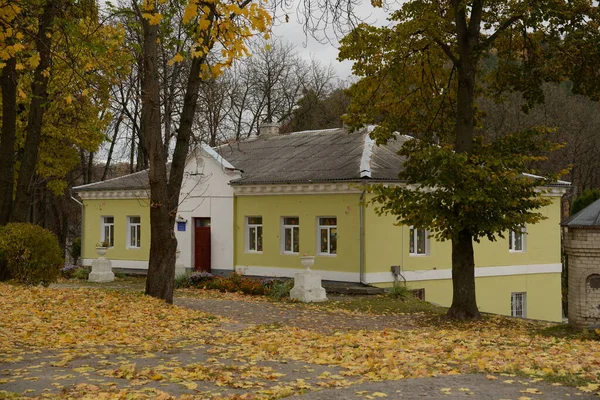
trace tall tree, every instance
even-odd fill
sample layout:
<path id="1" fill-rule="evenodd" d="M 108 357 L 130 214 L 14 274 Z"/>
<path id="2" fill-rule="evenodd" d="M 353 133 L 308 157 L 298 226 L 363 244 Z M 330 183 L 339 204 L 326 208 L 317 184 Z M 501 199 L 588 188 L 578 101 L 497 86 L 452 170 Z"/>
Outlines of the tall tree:
<path id="1" fill-rule="evenodd" d="M 521 91 L 527 107 L 543 100 L 542 82 L 562 78 L 561 71 L 550 67 L 547 53 L 563 42 L 558 31 L 583 27 L 581 15 L 574 20 L 575 10 L 589 14 L 589 4 L 556 0 L 551 2 L 462 0 L 412 0 L 391 15 L 392 26 L 379 28 L 361 24 L 343 39 L 340 58 L 356 60 L 353 73 L 363 77 L 350 91 L 353 98 L 347 122 L 355 126 L 367 123 L 379 123 L 372 135 L 380 144 L 393 139 L 396 131 L 410 133 L 419 139 L 407 141 L 400 153 L 408 158 L 400 175 L 408 186 L 372 187 L 380 212 L 395 214 L 400 223 L 427 229 L 436 239 L 452 241 L 452 267 L 453 299 L 448 315 L 458 318 L 477 318 L 479 314 L 476 301 L 473 242 L 485 237 L 494 240 L 509 231 L 544 218 L 539 209 L 550 202 L 536 188 L 548 182 L 522 174 L 537 172 L 531 168 L 532 162 L 542 160 L 547 151 L 555 147 L 547 139 L 548 129 L 534 127 L 486 142 L 476 130 L 483 117 L 478 111 L 475 103 L 478 93 L 499 98 L 505 90 Z M 483 61 L 494 61 L 493 68 L 485 68 Z"/>
<path id="2" fill-rule="evenodd" d="M 59 194 L 66 188 L 65 178 L 78 162 L 78 148 L 94 150 L 103 139 L 104 121 L 102 117 L 108 95 L 108 82 L 113 79 L 115 70 L 124 67 L 118 48 L 121 42 L 120 30 L 113 26 L 103 26 L 98 22 L 94 2 L 84 1 L 79 2 L 33 0 L 10 2 L 8 8 L 14 11 L 12 18 L 4 17 L 0 22 L 0 30 L 12 32 L 12 36 L 1 35 L 0 50 L 7 62 L 0 64 L 3 111 L 3 122 L 0 142 L 2 151 L 0 190 L 0 222 L 28 220 L 36 183 L 43 179 L 45 186 Z"/>
<path id="3" fill-rule="evenodd" d="M 210 80 L 222 74 L 223 70 L 231 65 L 234 59 L 244 56 L 247 52 L 244 41 L 254 32 L 266 32 L 271 20 L 262 2 L 226 0 L 203 1 L 191 0 L 186 3 L 182 22 L 193 35 L 193 43 L 187 51 L 176 54 L 171 61 L 180 63 L 187 54 L 190 58 L 189 72 L 185 86 L 182 107 L 177 120 L 179 125 L 175 132 L 175 142 L 170 167 L 167 162 L 168 154 L 161 130 L 161 107 L 158 45 L 162 34 L 168 33 L 163 27 L 169 23 L 163 19 L 172 15 L 171 8 L 183 5 L 177 2 L 168 3 L 156 0 L 147 0 L 140 2 L 133 0 L 132 5 L 141 23 L 143 35 L 142 50 L 143 59 L 142 82 L 142 103 L 141 124 L 149 154 L 150 213 L 151 233 L 148 275 L 146 283 L 146 294 L 172 302 L 175 270 L 175 254 L 177 247 L 174 228 L 185 164 L 192 135 L 193 120 L 197 105 L 198 91 L 202 82 Z M 212 54 L 212 61 L 209 65 L 209 56 L 213 50 L 218 52 Z"/>

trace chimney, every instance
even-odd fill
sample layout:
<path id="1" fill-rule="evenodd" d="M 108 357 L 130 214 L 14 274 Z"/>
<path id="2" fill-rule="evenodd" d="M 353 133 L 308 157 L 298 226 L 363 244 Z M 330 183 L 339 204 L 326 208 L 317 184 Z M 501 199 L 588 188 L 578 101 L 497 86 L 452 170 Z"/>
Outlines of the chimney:
<path id="1" fill-rule="evenodd" d="M 263 122 L 259 127 L 259 137 L 265 139 L 273 136 L 277 136 L 279 133 L 280 124 L 271 122 Z"/>

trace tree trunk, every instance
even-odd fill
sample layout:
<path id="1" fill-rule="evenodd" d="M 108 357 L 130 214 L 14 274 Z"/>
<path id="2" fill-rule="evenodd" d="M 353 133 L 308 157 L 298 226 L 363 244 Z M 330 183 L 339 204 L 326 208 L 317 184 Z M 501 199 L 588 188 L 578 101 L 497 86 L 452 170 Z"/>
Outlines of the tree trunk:
<path id="1" fill-rule="evenodd" d="M 52 26 L 58 11 L 64 5 L 60 1 L 47 1 L 44 6 L 44 10 L 40 20 L 37 34 L 35 38 L 36 48 L 40 56 L 40 61 L 34 72 L 34 77 L 32 85 L 32 99 L 30 104 L 25 144 L 18 177 L 15 201 L 10 218 L 11 221 L 22 222 L 27 222 L 31 197 L 31 185 L 36 167 L 40 145 L 43 116 L 48 98 L 47 88 L 49 80 L 49 75 L 47 71 L 50 67 L 51 63 Z"/>
<path id="2" fill-rule="evenodd" d="M 455 9 L 456 29 L 458 44 L 458 58 L 455 62 L 458 80 L 455 149 L 456 153 L 462 153 L 471 154 L 473 147 L 473 139 L 475 124 L 475 93 L 475 76 L 478 59 L 476 48 L 480 35 L 480 26 L 481 12 L 483 6 L 481 0 L 475 0 L 472 5 L 470 19 L 466 18 L 466 3 L 460 0 L 453 0 L 453 5 Z M 467 228 L 463 228 L 452 238 L 452 265 L 453 299 L 452 304 L 448 312 L 448 316 L 460 319 L 478 318 L 480 316 L 477 305 L 475 287 L 475 269 L 472 234 Z M 455 204 L 455 213 L 460 212 L 461 204 Z"/>
<path id="3" fill-rule="evenodd" d="M 162 299 L 171 304 L 173 300 L 175 265 L 175 255 L 177 247 L 177 241 L 174 234 L 174 217 L 170 213 L 170 202 L 167 181 L 167 155 L 164 150 L 161 132 L 160 82 L 158 66 L 158 26 L 150 24 L 147 19 L 141 17 L 143 28 L 143 64 L 141 132 L 144 136 L 149 155 L 150 215 L 150 221 L 151 225 L 149 263 L 145 294 Z"/>
<path id="4" fill-rule="evenodd" d="M 0 85 L 2 96 L 2 128 L 0 139 L 0 226 L 5 225 L 9 220 L 13 205 L 14 173 L 14 150 L 16 134 L 16 123 L 17 109 L 16 104 L 17 82 L 16 59 L 12 58 L 7 60 L 0 77 Z"/>
<path id="5" fill-rule="evenodd" d="M 466 319 L 479 318 L 480 314 L 476 303 L 475 278 L 474 274 L 475 268 L 473 247 L 472 236 L 468 229 L 464 229 L 455 236 L 452 240 L 452 271 L 453 299 L 452 304 L 448 312 L 448 316 L 458 319 Z"/>

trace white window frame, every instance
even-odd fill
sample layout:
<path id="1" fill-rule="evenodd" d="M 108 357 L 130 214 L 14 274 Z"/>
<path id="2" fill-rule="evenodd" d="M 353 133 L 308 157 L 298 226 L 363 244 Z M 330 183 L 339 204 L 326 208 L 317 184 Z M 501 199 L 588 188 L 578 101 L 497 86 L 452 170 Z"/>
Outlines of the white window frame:
<path id="1" fill-rule="evenodd" d="M 127 244 L 126 248 L 131 249 L 137 249 L 141 248 L 141 216 L 127 216 Z M 134 235 L 132 235 L 132 228 L 137 227 L 135 235 Z M 132 218 L 139 218 L 139 222 L 132 222 Z M 137 246 L 134 241 L 133 243 L 134 236 L 136 237 Z"/>
<path id="2" fill-rule="evenodd" d="M 413 256 L 417 257 L 428 256 L 429 254 L 429 234 L 428 230 L 419 228 L 414 228 L 413 226 L 409 226 L 409 243 L 408 247 L 409 251 L 409 256 Z M 424 241 L 425 239 L 424 248 L 424 252 L 421 253 L 414 251 L 418 248 L 417 243 L 419 235 L 418 234 L 419 231 L 424 231 Z M 414 242 L 414 250 L 411 252 L 410 245 L 411 237 Z"/>
<path id="3" fill-rule="evenodd" d="M 527 318 L 527 292 L 512 292 L 511 295 L 511 317 Z"/>
<path id="4" fill-rule="evenodd" d="M 514 253 L 521 253 L 526 251 L 526 229 L 524 225 L 519 232 L 509 231 L 508 239 L 509 243 L 509 252 Z M 517 244 L 517 238 L 519 235 L 521 238 L 521 248 L 516 250 Z"/>
<path id="5" fill-rule="evenodd" d="M 288 254 L 295 255 L 299 254 L 299 217 L 285 216 L 287 217 L 281 217 L 281 250 L 281 254 Z M 286 230 L 291 230 L 291 241 L 290 246 L 291 250 L 286 250 L 286 242 L 285 244 Z M 298 232 L 298 251 L 293 251 L 294 241 L 295 236 L 294 233 L 294 228 L 297 228 Z M 298 223 L 296 225 L 290 224 L 285 224 L 285 220 L 289 218 L 296 219 Z"/>
<path id="6" fill-rule="evenodd" d="M 110 215 L 101 216 L 101 227 L 100 238 L 101 238 L 100 242 L 109 241 L 109 248 L 114 247 L 114 216 Z M 112 218 L 112 222 L 107 222 L 106 219 L 108 218 Z M 106 230 L 107 226 L 109 234 L 107 239 Z"/>
<path id="7" fill-rule="evenodd" d="M 263 221 L 262 216 L 246 216 L 246 252 L 251 253 L 262 253 L 264 250 L 258 250 L 259 238 L 258 229 L 259 227 L 261 231 L 260 236 L 262 238 L 264 232 L 263 225 Z M 254 218 L 260 218 L 260 223 L 250 223 L 250 219 Z M 254 236 L 254 242 L 257 248 L 253 249 L 251 247 L 251 236 Z M 261 239 L 261 245 L 264 249 L 264 244 Z M 254 229 L 254 234 L 251 233 L 251 229 Z"/>
<path id="8" fill-rule="evenodd" d="M 330 256 L 334 257 L 337 256 L 337 237 L 338 233 L 337 224 L 337 217 L 333 216 L 328 216 L 324 217 L 317 217 L 317 254 L 321 256 Z M 322 230 L 327 230 L 327 251 L 323 252 L 321 248 L 322 240 Z M 331 249 L 331 229 L 335 229 L 336 240 L 335 243 L 335 250 L 332 254 Z M 325 225 L 321 223 L 323 219 L 335 219 L 335 225 Z"/>

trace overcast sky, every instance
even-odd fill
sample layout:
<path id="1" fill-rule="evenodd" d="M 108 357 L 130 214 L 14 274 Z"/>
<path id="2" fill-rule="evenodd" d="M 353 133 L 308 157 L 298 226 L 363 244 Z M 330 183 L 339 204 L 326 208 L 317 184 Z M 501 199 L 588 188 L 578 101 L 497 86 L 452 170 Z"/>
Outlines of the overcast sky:
<path id="1" fill-rule="evenodd" d="M 295 12 L 291 12 L 289 22 L 276 23 L 273 29 L 274 36 L 291 43 L 296 46 L 297 51 L 308 60 L 312 54 L 325 65 L 331 64 L 334 68 L 339 79 L 347 79 L 351 74 L 352 63 L 348 61 L 341 62 L 337 61 L 339 44 L 336 39 L 336 34 L 331 30 L 327 32 L 330 40 L 324 43 L 320 43 L 309 34 L 308 38 L 303 31 L 303 26 L 297 19 Z M 371 24 L 380 26 L 388 23 L 387 19 L 388 13 L 379 8 L 372 7 L 369 0 L 363 0 L 362 3 L 356 10 L 357 15 L 362 19 Z"/>

